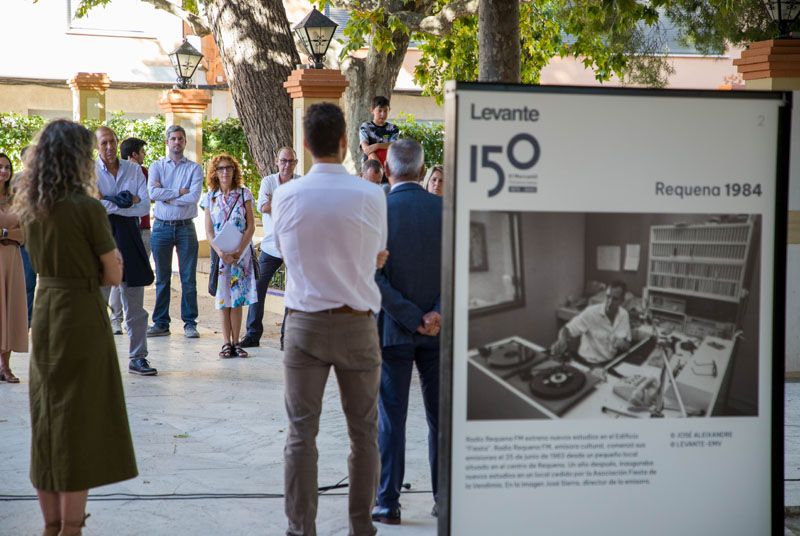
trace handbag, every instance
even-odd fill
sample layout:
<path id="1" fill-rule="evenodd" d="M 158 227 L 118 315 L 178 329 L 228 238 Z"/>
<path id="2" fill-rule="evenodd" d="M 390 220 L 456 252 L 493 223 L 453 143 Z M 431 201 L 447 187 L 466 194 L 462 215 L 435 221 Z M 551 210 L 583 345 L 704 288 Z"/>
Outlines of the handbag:
<path id="1" fill-rule="evenodd" d="M 215 250 L 211 247 L 210 256 L 210 266 L 208 286 L 208 291 L 211 296 L 215 298 L 218 285 L 220 259 Z"/>

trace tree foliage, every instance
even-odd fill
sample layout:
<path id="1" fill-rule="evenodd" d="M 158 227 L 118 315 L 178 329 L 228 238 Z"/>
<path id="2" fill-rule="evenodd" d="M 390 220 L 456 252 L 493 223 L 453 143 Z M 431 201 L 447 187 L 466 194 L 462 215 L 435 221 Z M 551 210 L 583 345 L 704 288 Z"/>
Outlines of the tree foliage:
<path id="1" fill-rule="evenodd" d="M 412 139 L 418 142 L 423 146 L 425 157 L 425 165 L 428 167 L 438 164 L 442 164 L 444 155 L 444 123 L 433 123 L 417 122 L 412 114 L 400 114 L 398 119 L 392 121 L 399 129 L 401 138 L 408 139 Z"/>

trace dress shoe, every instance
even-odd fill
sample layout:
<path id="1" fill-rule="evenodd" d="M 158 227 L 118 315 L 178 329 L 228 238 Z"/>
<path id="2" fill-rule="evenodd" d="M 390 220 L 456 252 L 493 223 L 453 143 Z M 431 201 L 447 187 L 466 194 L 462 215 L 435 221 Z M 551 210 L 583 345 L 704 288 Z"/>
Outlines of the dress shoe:
<path id="1" fill-rule="evenodd" d="M 186 338 L 194 339 L 200 337 L 198 330 L 193 326 L 186 326 L 184 329 L 184 334 Z"/>
<path id="2" fill-rule="evenodd" d="M 401 524 L 401 512 L 399 506 L 392 508 L 380 506 L 375 506 L 372 511 L 372 520 L 381 523 L 392 525 L 397 525 Z"/>
<path id="3" fill-rule="evenodd" d="M 130 359 L 129 364 L 129 373 L 146 376 L 153 376 L 157 375 L 157 369 L 150 366 L 146 358 L 141 357 L 137 358 Z"/>
<path id="4" fill-rule="evenodd" d="M 260 341 L 246 334 L 239 342 L 239 346 L 243 348 L 258 347 L 260 346 Z"/>
<path id="5" fill-rule="evenodd" d="M 154 325 L 147 328 L 146 335 L 147 337 L 151 337 L 166 336 L 170 334 L 169 327 L 163 327 L 156 325 Z"/>

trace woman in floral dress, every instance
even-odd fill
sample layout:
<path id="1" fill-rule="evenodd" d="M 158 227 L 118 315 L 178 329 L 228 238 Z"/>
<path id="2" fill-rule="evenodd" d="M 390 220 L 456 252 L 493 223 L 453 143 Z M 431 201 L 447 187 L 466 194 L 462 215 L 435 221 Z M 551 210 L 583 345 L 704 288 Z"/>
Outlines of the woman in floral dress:
<path id="1" fill-rule="evenodd" d="M 215 298 L 215 307 L 221 311 L 224 343 L 219 355 L 224 358 L 235 357 L 248 357 L 248 353 L 239 345 L 243 306 L 248 306 L 257 302 L 256 280 L 253 268 L 251 242 L 254 232 L 253 197 L 251 191 L 243 185 L 241 170 L 239 163 L 233 156 L 223 153 L 212 158 L 209 163 L 206 181 L 208 190 L 201 202 L 201 206 L 205 211 L 205 226 L 210 245 L 219 257 L 218 281 Z M 230 251 L 223 251 L 215 242 L 216 235 L 221 232 L 226 222 L 231 222 L 242 235 L 239 244 Z"/>

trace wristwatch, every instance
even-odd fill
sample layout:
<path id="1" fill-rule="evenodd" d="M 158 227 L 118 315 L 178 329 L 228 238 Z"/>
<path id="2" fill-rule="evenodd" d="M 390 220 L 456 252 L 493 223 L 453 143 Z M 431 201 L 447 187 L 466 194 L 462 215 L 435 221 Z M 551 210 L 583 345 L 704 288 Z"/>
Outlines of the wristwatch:
<path id="1" fill-rule="evenodd" d="M 9 230 L 6 228 L 2 228 L 2 230 L 0 234 L 0 238 L 7 238 L 9 233 Z"/>

